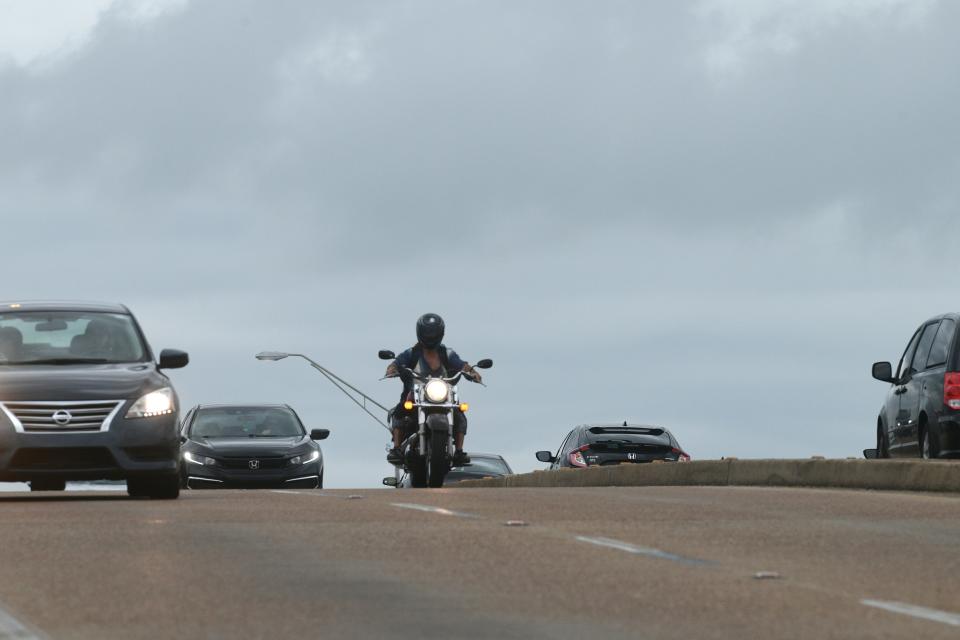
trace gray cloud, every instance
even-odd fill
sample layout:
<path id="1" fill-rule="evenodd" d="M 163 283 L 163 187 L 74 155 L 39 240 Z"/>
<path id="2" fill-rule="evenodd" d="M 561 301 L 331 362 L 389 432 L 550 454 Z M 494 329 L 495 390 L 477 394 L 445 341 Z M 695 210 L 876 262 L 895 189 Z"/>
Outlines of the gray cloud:
<path id="1" fill-rule="evenodd" d="M 390 400 L 396 391 L 380 383 L 376 348 L 406 346 L 417 314 L 433 309 L 447 316 L 451 343 L 470 358 L 495 357 L 489 389 L 469 389 L 474 408 L 471 447 L 509 451 L 517 468 L 533 467 L 532 450 L 556 446 L 567 427 L 588 420 L 659 421 L 673 427 L 694 456 L 852 454 L 866 444 L 883 390 L 864 373 L 872 359 L 894 358 L 916 323 L 948 307 L 954 289 L 930 243 L 941 242 L 957 215 L 960 129 L 955 123 L 958 6 L 927 2 L 920 13 L 895 3 L 376 2 L 333 3 L 205 1 L 134 22 L 119 8 L 104 13 L 83 46 L 43 66 L 0 66 L 0 210 L 10 273 L 3 297 L 89 297 L 128 301 L 157 343 L 191 349 L 195 364 L 176 376 L 185 401 L 289 400 L 317 426 L 332 425 L 333 484 L 371 484 L 382 471 L 380 434 L 310 371 L 293 363 L 257 364 L 251 354 L 265 348 L 303 350 Z"/>

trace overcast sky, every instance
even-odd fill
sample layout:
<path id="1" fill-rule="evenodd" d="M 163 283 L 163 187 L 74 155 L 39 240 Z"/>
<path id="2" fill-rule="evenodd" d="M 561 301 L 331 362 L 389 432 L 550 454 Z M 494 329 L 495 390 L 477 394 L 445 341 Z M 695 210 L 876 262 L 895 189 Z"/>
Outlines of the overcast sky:
<path id="1" fill-rule="evenodd" d="M 259 363 L 252 356 L 262 349 L 303 351 L 386 402 L 398 397 L 398 382 L 382 382 L 377 349 L 411 346 L 416 318 L 427 310 L 445 316 L 449 344 L 469 360 L 494 358 L 485 389 L 466 384 L 461 393 L 472 405 L 467 450 L 501 452 L 517 470 L 536 469 L 535 450 L 555 449 L 570 427 L 586 422 L 627 420 L 668 426 L 694 458 L 852 456 L 871 445 L 885 386 L 869 378 L 872 361 L 898 358 L 915 326 L 933 314 L 960 309 L 951 262 L 960 204 L 960 3 L 930 0 L 472 1 L 0 0 L 0 214 L 5 271 L 0 299 L 90 299 L 125 302 L 138 315 L 153 346 L 188 349 L 191 367 L 170 373 L 184 403 L 282 400 L 296 407 L 310 427 L 329 427 L 327 485 L 374 486 L 386 475 L 385 432 L 302 362 Z"/>

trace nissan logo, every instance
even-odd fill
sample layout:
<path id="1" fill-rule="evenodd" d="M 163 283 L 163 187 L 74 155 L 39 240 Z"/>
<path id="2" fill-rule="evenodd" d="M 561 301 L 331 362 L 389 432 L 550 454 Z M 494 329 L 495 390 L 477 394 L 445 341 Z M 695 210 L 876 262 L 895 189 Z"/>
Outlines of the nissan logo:
<path id="1" fill-rule="evenodd" d="M 64 410 L 59 410 L 52 414 L 52 419 L 57 425 L 64 426 L 69 425 L 73 418 L 72 414 L 68 411 Z"/>
<path id="2" fill-rule="evenodd" d="M 259 469 L 260 465 L 260 461 L 255 459 L 251 460 L 249 460 L 248 465 L 251 470 L 255 470 Z"/>

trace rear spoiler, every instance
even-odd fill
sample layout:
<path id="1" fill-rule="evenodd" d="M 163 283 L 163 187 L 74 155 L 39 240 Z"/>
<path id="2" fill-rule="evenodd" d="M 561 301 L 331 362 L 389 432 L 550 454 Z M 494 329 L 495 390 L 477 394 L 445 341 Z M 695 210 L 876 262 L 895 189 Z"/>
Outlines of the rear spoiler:
<path id="1" fill-rule="evenodd" d="M 593 427 L 587 430 L 594 435 L 609 434 L 631 434 L 644 435 L 659 436 L 664 434 L 664 430 L 659 428 L 625 427 Z"/>

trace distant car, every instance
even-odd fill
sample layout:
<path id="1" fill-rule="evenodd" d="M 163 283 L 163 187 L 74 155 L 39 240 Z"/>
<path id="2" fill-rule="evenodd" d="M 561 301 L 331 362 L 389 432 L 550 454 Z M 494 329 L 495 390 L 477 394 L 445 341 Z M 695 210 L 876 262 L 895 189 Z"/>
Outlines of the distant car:
<path id="1" fill-rule="evenodd" d="M 296 413 L 288 405 L 198 405 L 190 410 L 183 420 L 181 435 L 182 473 L 181 477 L 182 487 L 191 489 L 220 488 L 322 488 L 324 479 L 324 459 L 318 441 L 328 438 L 329 430 L 316 428 L 308 433 Z"/>
<path id="2" fill-rule="evenodd" d="M 946 314 L 927 321 L 916 331 L 910 340 L 894 374 L 891 362 L 878 362 L 873 365 L 872 376 L 891 385 L 876 423 L 877 448 L 876 457 L 918 457 L 927 458 L 960 457 L 960 341 L 957 330 L 960 323 L 960 314 Z"/>
<path id="3" fill-rule="evenodd" d="M 503 457 L 497 454 L 479 453 L 470 453 L 471 462 L 466 465 L 451 468 L 444 481 L 444 485 L 449 485 L 465 480 L 481 479 L 489 477 L 500 477 L 513 474 L 512 469 Z M 412 488 L 412 482 L 408 473 L 397 483 L 394 477 L 385 478 L 383 483 L 389 486 L 398 486 L 402 488 Z"/>
<path id="4" fill-rule="evenodd" d="M 160 370 L 184 367 L 190 361 L 186 352 L 162 350 L 157 361 L 133 314 L 123 305 L 69 302 L 0 303 L 0 482 L 13 481 L 29 482 L 32 491 L 64 490 L 67 480 L 125 480 L 131 496 L 173 499 L 179 495 L 178 399 L 169 378 Z"/>
<path id="5" fill-rule="evenodd" d="M 495 454 L 475 453 L 470 453 L 471 462 L 466 465 L 451 468 L 444 481 L 444 485 L 453 484 L 462 480 L 479 479 L 487 477 L 500 477 L 514 473 L 503 457 Z"/>
<path id="6" fill-rule="evenodd" d="M 560 446 L 556 455 L 549 451 L 540 451 L 535 455 L 540 462 L 550 463 L 550 469 L 611 465 L 625 463 L 641 463 L 657 461 L 685 462 L 691 460 L 674 436 L 665 428 L 645 425 L 629 425 L 625 423 L 621 425 L 605 424 L 579 426 L 570 431 Z"/>

